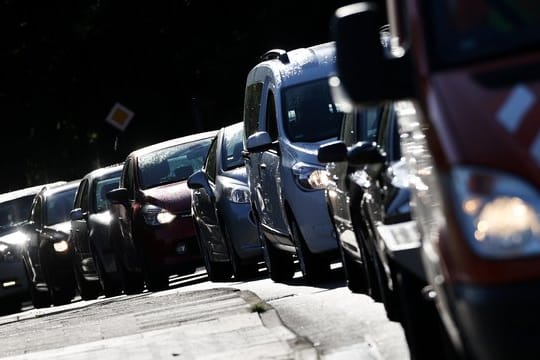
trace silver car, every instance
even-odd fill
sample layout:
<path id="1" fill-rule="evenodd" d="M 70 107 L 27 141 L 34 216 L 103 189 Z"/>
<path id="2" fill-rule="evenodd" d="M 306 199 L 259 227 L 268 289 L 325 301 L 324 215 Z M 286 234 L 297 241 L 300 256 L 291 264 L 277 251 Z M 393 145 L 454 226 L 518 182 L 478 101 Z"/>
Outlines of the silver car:
<path id="1" fill-rule="evenodd" d="M 244 104 L 246 162 L 252 206 L 259 225 L 259 233 L 264 249 L 265 261 L 273 281 L 286 281 L 294 276 L 295 271 L 294 262 L 297 257 L 306 283 L 318 283 L 328 275 L 332 261 L 339 258 L 339 250 L 336 235 L 328 212 L 321 180 L 325 173 L 325 167 L 317 160 L 317 151 L 322 144 L 337 139 L 343 113 L 338 105 L 332 99 L 328 82 L 335 71 L 335 44 L 330 42 L 292 51 L 272 50 L 263 55 L 262 61 L 251 70 L 247 77 Z"/>

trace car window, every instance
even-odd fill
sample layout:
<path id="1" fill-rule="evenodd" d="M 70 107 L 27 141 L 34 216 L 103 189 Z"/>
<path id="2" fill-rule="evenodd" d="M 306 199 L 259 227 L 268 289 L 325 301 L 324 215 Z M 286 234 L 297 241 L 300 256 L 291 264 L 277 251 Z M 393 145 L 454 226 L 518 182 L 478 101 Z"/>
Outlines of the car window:
<path id="1" fill-rule="evenodd" d="M 47 198 L 46 207 L 46 218 L 45 225 L 53 225 L 70 220 L 69 216 L 70 212 L 73 207 L 76 190 L 76 188 L 72 188 L 74 189 L 70 189 L 52 194 Z"/>
<path id="2" fill-rule="evenodd" d="M 322 79 L 289 87 L 283 90 L 283 113 L 285 132 L 290 141 L 295 142 L 317 142 L 326 139 L 337 137 L 341 124 L 343 113 L 339 106 L 333 102 L 327 79 Z"/>
<path id="3" fill-rule="evenodd" d="M 10 230 L 14 226 L 28 219 L 30 215 L 30 211 L 34 197 L 34 194 L 22 197 L 1 203 L 0 204 L 0 234 L 5 233 L 3 232 Z"/>
<path id="4" fill-rule="evenodd" d="M 109 209 L 109 203 L 106 197 L 106 193 L 113 189 L 118 188 L 119 184 L 119 176 L 111 178 L 107 178 L 98 180 L 95 185 L 94 200 L 93 198 L 94 204 L 94 212 L 98 213 L 105 211 Z"/>
<path id="5" fill-rule="evenodd" d="M 207 156 L 206 161 L 205 168 L 206 174 L 209 180 L 213 182 L 215 182 L 216 174 L 216 158 L 217 140 L 217 136 L 212 143 Z"/>
<path id="6" fill-rule="evenodd" d="M 245 135 L 245 139 L 259 130 L 259 118 L 263 85 L 263 83 L 255 83 L 250 85 L 246 89 L 246 93 L 244 105 L 244 113 Z"/>
<path id="7" fill-rule="evenodd" d="M 74 206 L 74 208 L 81 208 L 83 212 L 89 211 L 88 210 L 88 179 L 84 179 L 79 186 L 79 188 L 77 192 L 75 201 Z"/>
<path id="8" fill-rule="evenodd" d="M 31 216 L 31 221 L 32 221 L 38 226 L 40 226 L 42 222 L 42 200 L 41 196 L 37 196 L 34 200 L 32 207 Z"/>
<path id="9" fill-rule="evenodd" d="M 163 149 L 157 150 L 151 153 L 142 155 L 138 160 L 138 174 L 140 182 L 140 186 L 143 190 L 161 185 L 185 180 L 195 171 L 201 169 L 213 138 L 208 138 L 180 144 Z"/>
<path id="10" fill-rule="evenodd" d="M 242 133 L 243 135 L 243 127 L 241 123 L 233 127 L 230 127 L 224 134 L 222 145 L 222 152 L 221 150 L 222 158 L 222 167 L 224 171 L 230 170 L 237 167 L 244 166 L 244 160 L 242 156 L 243 144 Z"/>

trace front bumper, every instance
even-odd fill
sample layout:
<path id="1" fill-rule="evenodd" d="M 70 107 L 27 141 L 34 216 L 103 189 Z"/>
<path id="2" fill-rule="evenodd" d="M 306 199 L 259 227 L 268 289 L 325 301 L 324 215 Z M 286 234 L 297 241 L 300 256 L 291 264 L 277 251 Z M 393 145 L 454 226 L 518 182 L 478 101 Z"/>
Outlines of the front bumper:
<path id="1" fill-rule="evenodd" d="M 225 222 L 223 231 L 228 231 L 228 235 L 239 257 L 243 260 L 249 261 L 254 260 L 263 260 L 263 255 L 262 248 L 258 238 L 257 229 L 256 225 L 251 219 L 250 214 L 251 208 L 249 204 L 239 204 L 229 203 L 223 212 L 223 221 Z"/>
<path id="2" fill-rule="evenodd" d="M 540 327 L 539 323 L 540 315 L 540 283 L 534 282 L 494 286 L 461 285 L 451 288 L 450 293 L 454 298 L 456 322 L 463 339 L 467 346 L 474 355 L 473 357 L 480 360 L 487 359 L 491 360 L 504 359 L 540 359 Z"/>
<path id="3" fill-rule="evenodd" d="M 23 260 L 13 261 L 6 261 L 0 260 L 0 299 L 21 299 L 19 300 L 27 299 L 29 295 L 29 291 L 28 282 L 24 265 Z"/>
<path id="4" fill-rule="evenodd" d="M 195 224 L 194 219 L 190 216 L 179 216 L 170 223 L 157 226 L 151 226 L 145 225 L 144 232 L 144 251 L 143 256 L 145 265 L 147 269 L 158 270 L 173 274 L 198 265 L 202 265 L 202 259 L 196 235 Z"/>

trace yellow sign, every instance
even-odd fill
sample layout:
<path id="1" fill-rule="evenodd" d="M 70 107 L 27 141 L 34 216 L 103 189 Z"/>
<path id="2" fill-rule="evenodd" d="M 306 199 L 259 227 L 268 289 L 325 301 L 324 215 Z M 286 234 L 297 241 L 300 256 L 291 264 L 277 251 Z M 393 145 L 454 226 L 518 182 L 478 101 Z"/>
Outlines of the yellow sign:
<path id="1" fill-rule="evenodd" d="M 113 106 L 106 119 L 106 121 L 123 132 L 130 122 L 134 115 L 134 112 L 133 112 L 121 104 L 117 102 Z"/>

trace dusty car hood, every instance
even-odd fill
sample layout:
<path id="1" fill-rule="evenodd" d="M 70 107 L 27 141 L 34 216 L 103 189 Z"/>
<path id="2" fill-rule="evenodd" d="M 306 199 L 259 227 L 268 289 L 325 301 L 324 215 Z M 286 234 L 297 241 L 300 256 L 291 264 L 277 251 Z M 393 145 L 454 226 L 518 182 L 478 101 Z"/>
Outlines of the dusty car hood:
<path id="1" fill-rule="evenodd" d="M 187 186 L 187 182 L 185 181 L 169 184 L 145 190 L 144 193 L 148 203 L 150 203 L 168 210 L 173 213 L 182 213 L 191 211 L 191 191 Z"/>
<path id="2" fill-rule="evenodd" d="M 530 179 L 535 179 L 538 186 L 540 182 L 535 174 L 540 173 L 540 103 L 540 84 L 525 78 L 517 85 L 505 83 L 504 79 L 512 74 L 512 70 L 525 64 L 502 63 L 492 67 L 489 71 L 471 68 L 469 73 L 455 73 L 449 72 L 436 76 L 429 89 L 428 105 L 431 114 L 435 114 L 431 119 L 432 129 L 436 134 L 449 166 L 461 164 L 485 166 L 497 169 L 514 172 Z M 540 62 L 540 57 L 533 61 Z"/>

